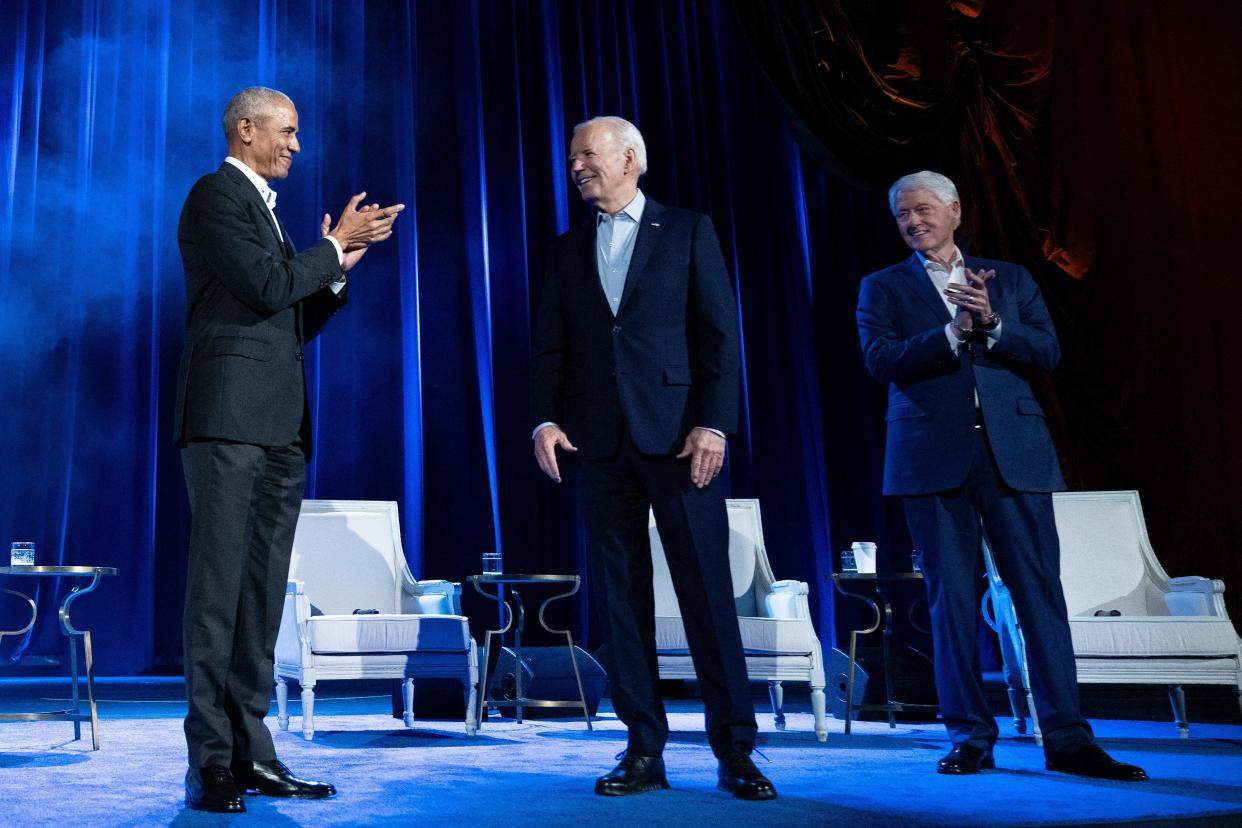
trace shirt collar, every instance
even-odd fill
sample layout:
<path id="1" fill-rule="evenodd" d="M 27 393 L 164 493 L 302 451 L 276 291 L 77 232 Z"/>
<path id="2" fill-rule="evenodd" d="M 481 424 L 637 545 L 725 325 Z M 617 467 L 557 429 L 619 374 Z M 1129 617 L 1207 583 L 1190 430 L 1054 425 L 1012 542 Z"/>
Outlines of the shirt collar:
<path id="1" fill-rule="evenodd" d="M 269 187 L 266 181 L 244 162 L 232 156 L 227 156 L 225 162 L 231 164 L 242 172 L 255 187 L 271 211 L 275 209 L 277 196 L 276 192 Z"/>
<path id="2" fill-rule="evenodd" d="M 931 260 L 920 251 L 916 251 L 916 255 L 919 259 L 925 270 L 929 271 L 948 272 L 952 270 L 947 271 L 938 263 Z M 964 267 L 964 259 L 959 249 L 955 245 L 952 260 L 952 268 Z"/>
<path id="3" fill-rule="evenodd" d="M 646 198 L 640 188 L 634 197 L 622 210 L 617 213 L 616 220 L 624 217 L 630 221 L 638 223 L 644 210 Z M 601 211 L 597 216 L 597 226 L 607 220 L 611 218 L 608 214 Z"/>

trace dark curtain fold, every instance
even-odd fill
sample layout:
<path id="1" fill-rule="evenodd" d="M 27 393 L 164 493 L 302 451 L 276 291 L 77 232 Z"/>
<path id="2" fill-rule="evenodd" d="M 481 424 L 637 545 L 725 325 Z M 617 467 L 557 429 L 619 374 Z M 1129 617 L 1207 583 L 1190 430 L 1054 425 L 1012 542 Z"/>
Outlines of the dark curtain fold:
<path id="1" fill-rule="evenodd" d="M 878 192 L 899 175 L 928 167 L 947 173 L 960 185 L 965 209 L 962 233 L 973 252 L 1020 262 L 1032 269 L 1045 292 L 1062 340 L 1063 360 L 1044 392 L 1069 484 L 1078 489 L 1134 488 L 1141 491 L 1156 552 L 1171 573 L 1212 575 L 1234 586 L 1225 598 L 1236 615 L 1242 583 L 1242 561 L 1236 553 L 1242 528 L 1235 502 L 1242 489 L 1242 442 L 1232 329 L 1242 308 L 1230 211 L 1239 178 L 1236 48 L 1237 12 L 1232 3 L 1081 3 L 1064 0 L 1017 3 L 959 0 L 878 4 L 854 0 L 806 0 L 754 5 L 737 0 L 734 8 L 754 55 L 802 128 L 795 128 L 823 165 L 860 192 Z"/>

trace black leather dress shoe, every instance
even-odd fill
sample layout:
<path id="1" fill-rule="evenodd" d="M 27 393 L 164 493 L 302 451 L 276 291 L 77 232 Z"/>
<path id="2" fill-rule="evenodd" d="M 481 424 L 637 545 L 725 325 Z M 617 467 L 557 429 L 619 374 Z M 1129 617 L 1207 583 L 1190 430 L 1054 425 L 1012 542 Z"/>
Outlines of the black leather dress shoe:
<path id="1" fill-rule="evenodd" d="M 662 756 L 643 756 L 627 752 L 620 762 L 612 771 L 596 780 L 595 794 L 605 796 L 622 796 L 669 788 Z"/>
<path id="2" fill-rule="evenodd" d="M 995 763 L 991 750 L 977 747 L 966 743 L 954 746 L 938 763 L 937 772 L 941 774 L 955 775 L 972 774 L 979 773 L 982 769 L 995 769 Z"/>
<path id="3" fill-rule="evenodd" d="M 1142 781 L 1149 778 L 1143 769 L 1134 765 L 1122 763 L 1114 759 L 1095 743 L 1066 754 L 1046 759 L 1046 769 L 1086 777 L 1122 781 Z"/>
<path id="4" fill-rule="evenodd" d="M 772 783 L 758 770 L 747 752 L 733 751 L 720 760 L 718 770 L 718 788 L 732 793 L 735 798 L 746 800 L 770 800 L 777 798 L 777 793 Z"/>
<path id="5" fill-rule="evenodd" d="M 267 796 L 291 798 L 314 799 L 326 798 L 336 794 L 336 788 L 328 783 L 301 779 L 294 776 L 284 764 L 278 760 L 265 761 L 235 762 L 231 765 L 232 775 L 238 785 L 248 791 L 253 791 Z"/>
<path id="6" fill-rule="evenodd" d="M 241 813 L 246 811 L 242 795 L 242 791 L 235 782 L 228 768 L 221 765 L 215 765 L 203 768 L 190 768 L 185 775 L 185 802 L 188 807 L 194 810 L 228 813 Z"/>

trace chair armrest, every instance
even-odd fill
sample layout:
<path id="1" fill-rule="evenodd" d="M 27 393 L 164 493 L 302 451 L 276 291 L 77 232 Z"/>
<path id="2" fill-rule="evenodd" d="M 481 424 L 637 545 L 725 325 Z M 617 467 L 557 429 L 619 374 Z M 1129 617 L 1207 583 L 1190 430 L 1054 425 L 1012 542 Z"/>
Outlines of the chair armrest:
<path id="1" fill-rule="evenodd" d="M 1211 579 L 1199 576 L 1184 576 L 1169 579 L 1168 584 L 1170 591 L 1176 591 L 1180 592 L 1189 591 L 1209 593 L 1223 593 L 1225 589 L 1224 581 Z"/>
<path id="2" fill-rule="evenodd" d="M 1168 590 L 1164 596 L 1165 602 L 1170 614 L 1174 616 L 1218 616 L 1227 617 L 1223 599 L 1225 588 L 1223 581 L 1196 576 L 1182 576 L 1168 580 Z"/>
<path id="3" fill-rule="evenodd" d="M 461 615 L 461 583 L 444 580 L 423 580 L 405 584 L 402 599 L 402 612 L 412 614 L 428 614 Z"/>
<path id="4" fill-rule="evenodd" d="M 782 580 L 771 583 L 769 594 L 764 598 L 765 618 L 810 619 L 808 600 L 809 587 L 806 582 L 794 580 Z"/>
<path id="5" fill-rule="evenodd" d="M 304 593 L 304 582 L 290 579 L 287 583 L 282 612 L 282 618 L 275 649 L 277 662 L 308 665 L 311 659 L 306 626 L 311 614 L 310 600 Z"/>
<path id="6" fill-rule="evenodd" d="M 312 614 L 310 600 L 305 594 L 303 581 L 292 579 L 287 582 L 285 601 L 285 611 L 292 611 L 292 620 L 303 627 Z"/>

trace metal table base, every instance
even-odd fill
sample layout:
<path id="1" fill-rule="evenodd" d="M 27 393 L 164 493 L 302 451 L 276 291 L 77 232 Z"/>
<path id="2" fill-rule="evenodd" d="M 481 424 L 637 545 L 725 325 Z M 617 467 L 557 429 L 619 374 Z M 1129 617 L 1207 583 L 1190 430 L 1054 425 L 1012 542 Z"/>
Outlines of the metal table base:
<path id="1" fill-rule="evenodd" d="M 499 630 L 486 630 L 484 653 L 480 674 L 478 720 L 482 722 L 484 708 L 489 705 L 500 708 L 515 707 L 515 720 L 521 724 L 523 709 L 529 707 L 555 708 L 560 707 L 580 708 L 589 731 L 593 728 L 577 662 L 572 635 L 569 630 L 558 630 L 549 626 L 545 617 L 546 608 L 554 601 L 571 597 L 579 591 L 581 578 L 576 575 L 487 574 L 469 576 L 469 580 L 481 595 L 498 603 L 504 610 L 505 622 Z M 517 586 L 542 583 L 573 584 L 568 591 L 552 595 L 540 604 L 537 617 L 544 630 L 552 634 L 565 636 L 580 700 L 527 699 L 523 686 L 522 653 L 521 637 L 525 627 L 525 610 Z M 491 697 L 486 687 L 493 637 L 503 635 L 512 629 L 514 633 L 515 669 L 515 698 L 511 699 Z M 504 586 L 509 586 L 516 610 L 504 599 Z M 496 594 L 485 591 L 482 585 L 496 585 Z"/>
<path id="2" fill-rule="evenodd" d="M 845 734 L 850 735 L 853 711 L 886 711 L 890 729 L 895 729 L 895 713 L 907 710 L 937 710 L 937 705 L 919 704 L 897 701 L 894 696 L 891 655 L 892 619 L 892 607 L 884 588 L 886 582 L 922 581 L 922 573 L 910 572 L 906 573 L 855 574 L 833 573 L 832 578 L 836 590 L 843 595 L 858 599 L 869 606 L 875 617 L 874 623 L 865 629 L 851 630 L 848 658 L 848 671 L 845 704 Z M 858 637 L 879 631 L 883 624 L 882 647 L 882 660 L 885 676 L 885 702 L 881 704 L 853 704 Z M 842 581 L 871 583 L 874 587 L 877 600 L 872 600 L 869 596 L 846 590 L 842 585 Z M 931 632 L 914 621 L 913 606 L 919 600 L 926 601 L 926 596 L 922 596 L 908 607 L 908 614 L 911 624 L 922 632 Z"/>
<path id="3" fill-rule="evenodd" d="M 95 590 L 102 576 L 118 574 L 114 567 L 17 565 L 0 567 L 0 575 L 32 577 L 91 577 L 91 582 L 86 587 L 73 587 L 61 603 L 59 610 L 59 622 L 62 633 L 66 636 L 70 659 L 71 675 L 72 708 L 66 710 L 24 713 L 0 713 L 0 721 L 73 721 L 75 741 L 81 739 L 81 722 L 90 722 L 93 750 L 100 750 L 97 709 L 94 691 L 92 642 L 90 631 L 74 628 L 70 616 L 70 607 L 78 598 Z M 37 603 L 24 593 L 8 589 L 0 589 L 3 592 L 20 598 L 30 605 L 31 620 L 19 630 L 0 630 L 0 639 L 7 635 L 21 635 L 33 628 L 37 615 Z M 79 671 L 75 638 L 82 638 L 87 684 L 87 710 L 83 712 L 79 691 Z"/>

